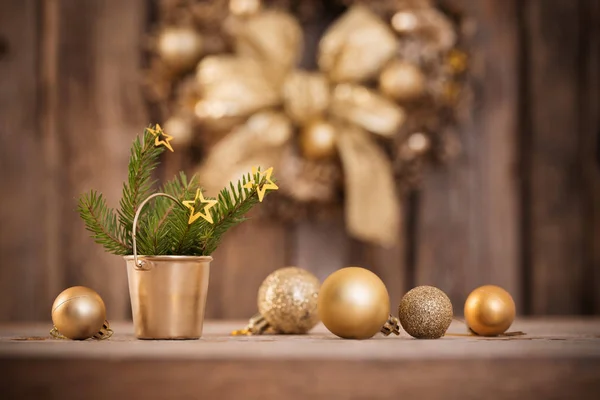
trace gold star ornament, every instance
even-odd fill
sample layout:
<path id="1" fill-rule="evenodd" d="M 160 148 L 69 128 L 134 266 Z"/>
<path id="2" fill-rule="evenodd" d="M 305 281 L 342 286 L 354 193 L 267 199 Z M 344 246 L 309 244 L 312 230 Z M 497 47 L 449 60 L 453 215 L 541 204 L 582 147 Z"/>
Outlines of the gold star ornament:
<path id="1" fill-rule="evenodd" d="M 258 167 L 253 167 L 252 170 L 253 180 L 244 185 L 244 188 L 249 189 L 255 186 L 259 187 L 257 190 L 259 201 L 261 202 L 263 201 L 265 194 L 267 190 L 278 190 L 278 186 L 273 182 L 271 178 L 273 167 L 268 168 L 268 169 L 262 173 Z M 264 176 L 266 182 L 261 185 L 262 179 L 260 179 L 257 183 L 256 178 L 256 174 L 260 172 L 261 177 Z"/>
<path id="2" fill-rule="evenodd" d="M 171 151 L 173 152 L 174 151 L 170 143 L 170 141 L 174 138 L 163 131 L 159 124 L 155 124 L 157 125 L 153 128 L 147 128 L 148 131 L 154 136 L 155 136 L 155 146 L 158 146 L 163 145 Z M 161 137 L 165 138 L 161 140 Z"/>
<path id="3" fill-rule="evenodd" d="M 187 224 L 191 224 L 201 217 L 211 224 L 214 222 L 209 210 L 217 204 L 217 200 L 208 199 L 204 199 L 203 195 L 200 189 L 197 189 L 196 195 L 194 200 L 187 200 L 182 202 L 184 206 L 191 210 L 190 216 Z M 205 204 L 203 212 L 195 212 L 195 206 L 199 199 L 200 201 L 200 205 Z"/>

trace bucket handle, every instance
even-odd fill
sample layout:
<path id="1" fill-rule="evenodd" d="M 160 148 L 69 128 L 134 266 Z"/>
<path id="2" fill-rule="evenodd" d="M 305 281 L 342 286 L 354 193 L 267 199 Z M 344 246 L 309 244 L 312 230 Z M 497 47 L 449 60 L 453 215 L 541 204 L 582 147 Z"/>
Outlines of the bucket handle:
<path id="1" fill-rule="evenodd" d="M 140 270 L 148 270 L 142 267 L 146 264 L 144 260 L 138 260 L 137 251 L 136 238 L 136 234 L 137 222 L 144 206 L 152 199 L 156 197 L 162 196 L 167 197 L 175 201 L 176 203 L 181 204 L 178 199 L 168 194 L 164 193 L 155 193 L 146 198 L 140 205 L 134 217 L 133 224 L 132 234 L 134 263 L 135 269 Z"/>

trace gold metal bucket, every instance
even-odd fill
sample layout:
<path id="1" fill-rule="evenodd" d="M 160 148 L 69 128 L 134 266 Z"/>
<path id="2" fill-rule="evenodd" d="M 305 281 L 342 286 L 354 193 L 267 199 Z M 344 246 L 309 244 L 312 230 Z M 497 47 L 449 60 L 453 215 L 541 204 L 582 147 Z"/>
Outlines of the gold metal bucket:
<path id="1" fill-rule="evenodd" d="M 202 334 L 206 300 L 208 290 L 211 256 L 138 256 L 136 245 L 136 228 L 139 215 L 144 205 L 152 198 L 158 196 L 166 196 L 178 202 L 174 197 L 161 193 L 157 193 L 147 198 L 140 206 L 134 219 L 133 232 L 133 255 L 123 257 L 126 262 L 135 334 L 138 339 L 199 339 Z"/>

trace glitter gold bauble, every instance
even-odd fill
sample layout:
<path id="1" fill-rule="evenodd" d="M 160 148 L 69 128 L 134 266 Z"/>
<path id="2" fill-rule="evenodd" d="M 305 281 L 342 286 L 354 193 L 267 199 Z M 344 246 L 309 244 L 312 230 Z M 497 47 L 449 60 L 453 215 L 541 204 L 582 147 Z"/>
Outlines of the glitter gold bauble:
<path id="1" fill-rule="evenodd" d="M 408 334 L 419 339 L 436 339 L 442 337 L 445 333 L 450 325 L 453 318 L 453 310 L 451 302 L 447 295 L 439 289 L 431 286 L 419 286 L 414 288 L 404 295 L 399 306 L 399 317 L 401 325 Z"/>
<path id="2" fill-rule="evenodd" d="M 90 338 L 99 332 L 103 327 L 106 317 L 106 311 L 104 303 L 100 296 L 94 290 L 81 286 L 76 286 L 67 289 L 60 293 L 53 303 L 52 310 L 52 320 L 55 327 L 62 335 L 70 339 L 83 340 Z"/>
<path id="3" fill-rule="evenodd" d="M 380 87 L 383 93 L 392 98 L 398 101 L 410 101 L 421 97 L 425 92 L 426 79 L 422 71 L 416 65 L 401 61 L 394 61 L 385 67 L 380 76 Z"/>
<path id="4" fill-rule="evenodd" d="M 328 330 L 340 337 L 350 339 L 368 339 L 380 331 L 388 319 L 389 315 L 389 297 L 386 287 L 380 278 L 369 270 L 357 267 L 347 267 L 333 273 L 324 281 L 319 295 L 318 308 L 319 317 Z"/>
<path id="5" fill-rule="evenodd" d="M 194 67 L 201 57 L 203 50 L 203 40 L 199 33 L 190 27 L 169 27 L 161 32 L 157 40 L 157 51 L 163 61 L 172 69 L 180 72 Z"/>
<path id="6" fill-rule="evenodd" d="M 306 333 L 318 323 L 317 304 L 320 282 L 313 274 L 306 270 L 295 267 L 285 267 L 277 270 L 269 275 L 260 286 L 258 293 L 258 310 L 271 328 L 280 333 L 295 334 Z"/>
<path id="7" fill-rule="evenodd" d="M 514 320 L 516 312 L 515 304 L 513 299 L 507 291 L 500 287 L 492 285 L 486 285 L 478 288 L 471 292 L 466 301 L 464 311 L 465 320 L 469 328 L 478 335 L 485 336 L 495 336 L 503 333 L 510 327 Z"/>
<path id="8" fill-rule="evenodd" d="M 322 121 L 317 121 L 308 125 L 301 131 L 299 141 L 301 149 L 303 155 L 309 159 L 322 159 L 332 157 L 336 151 L 336 133 L 335 128 L 332 124 Z"/>

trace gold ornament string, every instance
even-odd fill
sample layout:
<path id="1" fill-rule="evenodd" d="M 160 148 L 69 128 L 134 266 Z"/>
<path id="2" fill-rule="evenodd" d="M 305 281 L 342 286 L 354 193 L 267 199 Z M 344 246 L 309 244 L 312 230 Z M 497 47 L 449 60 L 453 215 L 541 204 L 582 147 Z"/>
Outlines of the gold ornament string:
<path id="1" fill-rule="evenodd" d="M 110 327 L 108 320 L 105 320 L 102 327 L 99 332 L 98 332 L 92 336 L 92 339 L 99 340 L 104 340 L 108 339 L 113 335 L 114 331 Z M 66 336 L 62 335 L 54 325 L 49 333 L 53 338 L 57 339 L 66 340 L 70 340 Z"/>

